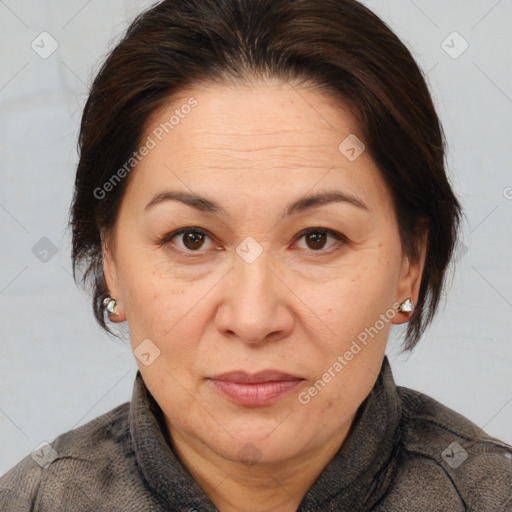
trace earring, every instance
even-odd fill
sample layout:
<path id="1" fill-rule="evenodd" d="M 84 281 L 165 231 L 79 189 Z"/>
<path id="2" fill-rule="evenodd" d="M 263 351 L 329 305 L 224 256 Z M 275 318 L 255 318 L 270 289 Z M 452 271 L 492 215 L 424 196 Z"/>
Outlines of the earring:
<path id="1" fill-rule="evenodd" d="M 400 313 L 409 313 L 413 311 L 414 305 L 412 298 L 408 298 L 401 303 L 398 309 Z"/>
<path id="2" fill-rule="evenodd" d="M 108 297 L 103 300 L 103 305 L 106 309 L 110 317 L 111 316 L 119 316 L 119 315 L 115 309 L 116 303 L 117 303 L 116 299 L 110 298 L 112 297 Z"/>

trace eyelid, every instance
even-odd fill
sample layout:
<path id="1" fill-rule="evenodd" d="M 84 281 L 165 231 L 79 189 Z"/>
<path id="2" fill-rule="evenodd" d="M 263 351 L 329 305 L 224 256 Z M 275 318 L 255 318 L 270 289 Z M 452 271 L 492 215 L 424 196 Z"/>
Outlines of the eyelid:
<path id="1" fill-rule="evenodd" d="M 195 233 L 207 236 L 213 241 L 215 237 L 212 236 L 208 230 L 194 226 L 189 226 L 173 231 L 163 236 L 157 243 L 158 246 L 164 246 L 171 242 L 172 239 L 184 233 Z M 330 235 L 344 245 L 349 243 L 348 237 L 332 229 L 312 226 L 304 229 L 297 234 L 294 239 L 294 243 L 310 233 L 320 232 Z M 307 251 L 317 256 L 328 254 L 338 249 L 338 246 L 330 249 L 314 251 L 314 250 Z M 176 248 L 177 251 L 191 255 L 209 252 L 202 250 L 192 251 Z"/>
<path id="2" fill-rule="evenodd" d="M 322 227 L 316 227 L 312 227 L 306 228 L 300 232 L 296 235 L 296 239 L 299 239 L 308 234 L 312 232 L 322 232 L 326 234 L 330 235 L 335 238 L 346 243 L 349 241 L 347 237 L 341 233 L 331 229 Z M 319 252 L 321 251 L 316 251 Z"/>
<path id="3" fill-rule="evenodd" d="M 195 233 L 207 236 L 213 240 L 214 238 L 208 231 L 202 228 L 197 227 L 193 226 L 188 226 L 190 227 L 185 227 L 169 233 L 164 236 L 158 240 L 157 245 L 164 246 L 168 244 L 174 238 L 182 234 L 187 233 Z M 197 252 L 197 253 L 206 251 L 186 251 L 192 253 Z"/>
<path id="4" fill-rule="evenodd" d="M 303 249 L 313 256 L 319 256 L 332 254 L 340 249 L 340 242 L 342 246 L 349 244 L 349 239 L 343 234 L 334 230 L 328 228 L 318 227 L 313 226 L 305 229 L 298 233 L 295 238 L 295 242 L 299 240 L 309 233 L 314 233 L 318 232 L 327 234 L 336 239 L 339 242 L 329 249 L 323 249 L 315 251 L 313 250 Z"/>

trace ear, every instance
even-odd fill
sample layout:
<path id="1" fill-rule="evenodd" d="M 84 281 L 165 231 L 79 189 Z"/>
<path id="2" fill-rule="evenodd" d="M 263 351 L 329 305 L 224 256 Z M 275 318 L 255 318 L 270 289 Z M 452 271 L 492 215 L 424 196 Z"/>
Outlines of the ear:
<path id="1" fill-rule="evenodd" d="M 410 297 L 415 305 L 418 300 L 419 292 L 426 258 L 428 229 L 425 223 L 422 226 L 422 233 L 419 239 L 418 252 L 418 261 L 411 261 L 410 258 L 404 255 L 402 262 L 402 266 L 394 303 L 400 304 Z M 412 313 L 403 312 L 398 311 L 394 318 L 391 320 L 392 324 L 398 325 L 407 322 Z"/>
<path id="2" fill-rule="evenodd" d="M 101 237 L 102 241 L 103 269 L 106 285 L 107 285 L 108 295 L 117 301 L 115 308 L 119 316 L 109 316 L 110 321 L 116 323 L 120 323 L 126 320 L 125 310 L 123 304 L 123 299 L 120 291 L 117 268 L 115 260 L 113 242 L 109 235 L 102 231 Z"/>

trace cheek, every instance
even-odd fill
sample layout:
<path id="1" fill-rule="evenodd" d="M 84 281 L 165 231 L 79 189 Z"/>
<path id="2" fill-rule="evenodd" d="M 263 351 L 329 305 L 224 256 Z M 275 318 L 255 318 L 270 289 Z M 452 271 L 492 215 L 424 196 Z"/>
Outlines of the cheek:
<path id="1" fill-rule="evenodd" d="M 189 323 L 193 308 L 193 302 L 186 297 L 185 289 L 173 285 L 168 280 L 163 284 L 159 278 L 152 281 L 148 279 L 134 286 L 131 290 L 129 303 L 127 307 L 127 319 L 132 337 L 148 337 L 164 343 L 173 337 L 183 328 L 184 324 Z"/>
<path id="2" fill-rule="evenodd" d="M 323 359 L 322 365 L 328 368 L 337 360 L 333 355 L 343 355 L 347 352 L 347 361 L 342 372 L 346 377 L 350 376 L 350 382 L 358 383 L 366 390 L 365 377 L 373 377 L 371 372 L 358 373 L 358 369 L 368 367 L 377 373 L 385 349 L 392 318 L 397 314 L 392 306 L 394 299 L 397 272 L 390 259 L 385 257 L 375 259 L 361 266 L 344 276 L 330 282 L 328 286 L 324 284 L 311 293 L 309 301 L 315 300 L 315 310 L 322 322 L 315 323 L 325 334 L 318 343 L 319 356 Z M 318 339 L 318 334 L 312 334 L 312 339 Z"/>
<path id="3" fill-rule="evenodd" d="M 162 276 L 155 253 L 148 251 L 125 251 L 131 255 L 120 262 L 120 284 L 129 326 L 133 344 L 137 343 L 138 338 L 148 338 L 163 339 L 192 306 L 185 298 L 188 292 L 187 285 L 174 279 Z"/>
<path id="4" fill-rule="evenodd" d="M 392 298 L 396 279 L 396 270 L 390 260 L 384 256 L 380 258 L 360 258 L 360 262 L 356 265 L 348 266 L 338 271 L 328 281 L 316 283 L 312 282 L 302 283 L 301 289 L 298 293 L 305 303 L 314 305 L 315 310 L 318 314 L 327 317 L 335 326 L 357 326 L 364 327 L 368 321 L 373 321 L 388 309 Z"/>

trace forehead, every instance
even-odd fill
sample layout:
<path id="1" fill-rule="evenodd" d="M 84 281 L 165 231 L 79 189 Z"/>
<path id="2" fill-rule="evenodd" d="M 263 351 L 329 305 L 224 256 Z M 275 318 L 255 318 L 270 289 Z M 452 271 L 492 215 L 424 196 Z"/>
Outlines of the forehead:
<path id="1" fill-rule="evenodd" d="M 263 149 L 271 141 L 275 141 L 276 147 L 281 142 L 290 142 L 290 136 L 296 141 L 294 149 L 317 147 L 319 142 L 325 147 L 337 148 L 340 137 L 359 132 L 353 116 L 341 100 L 309 87 L 277 82 L 268 83 L 257 82 L 251 85 L 221 85 L 217 84 L 201 85 L 182 90 L 152 115 L 146 127 L 147 134 L 160 127 L 164 129 L 163 136 L 172 134 L 177 143 L 183 137 L 194 139 L 189 142 L 215 140 L 217 149 Z M 193 109 L 187 106 L 194 102 Z M 170 120 L 173 127 L 166 125 Z"/>
<path id="2" fill-rule="evenodd" d="M 320 91 L 283 83 L 258 83 L 251 86 L 238 86 L 213 84 L 188 88 L 173 97 L 164 107 L 153 113 L 146 126 L 142 141 L 152 138 L 154 147 L 138 166 L 134 178 L 140 185 L 137 189 L 144 194 L 174 183 L 203 192 L 215 189 L 218 194 L 220 186 L 244 193 L 268 195 L 268 187 L 279 187 L 279 195 L 299 195 L 315 187 L 342 186 L 347 193 L 370 196 L 367 204 L 388 193 L 379 172 L 370 156 L 364 152 L 355 160 L 349 159 L 339 145 L 352 137 L 362 138 L 354 118 L 342 102 Z"/>

